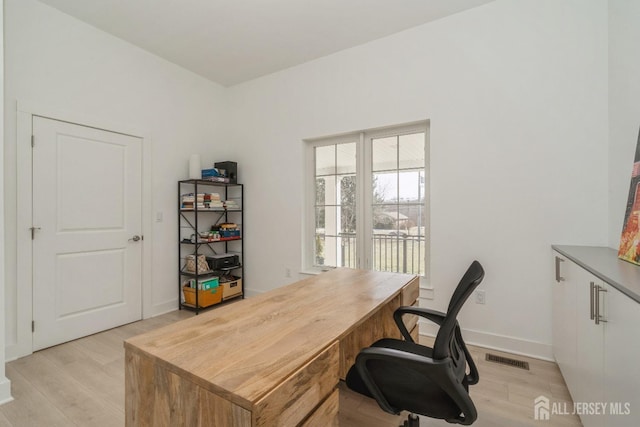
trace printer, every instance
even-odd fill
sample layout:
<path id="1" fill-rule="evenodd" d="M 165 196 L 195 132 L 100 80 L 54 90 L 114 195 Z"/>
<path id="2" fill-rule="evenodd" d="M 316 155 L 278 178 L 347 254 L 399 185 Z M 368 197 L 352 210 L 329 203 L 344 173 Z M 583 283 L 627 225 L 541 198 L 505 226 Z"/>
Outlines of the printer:
<path id="1" fill-rule="evenodd" d="M 226 253 L 221 254 L 211 255 L 206 257 L 209 267 L 213 270 L 217 270 L 229 268 L 238 267 L 240 263 L 239 260 L 239 256 L 236 254 Z"/>

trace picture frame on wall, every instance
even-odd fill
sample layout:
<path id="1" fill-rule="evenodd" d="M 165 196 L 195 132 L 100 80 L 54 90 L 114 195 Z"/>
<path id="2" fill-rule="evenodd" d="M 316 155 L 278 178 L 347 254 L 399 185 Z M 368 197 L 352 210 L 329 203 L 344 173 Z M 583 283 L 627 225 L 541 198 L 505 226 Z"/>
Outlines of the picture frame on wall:
<path id="1" fill-rule="evenodd" d="M 636 148 L 628 196 L 618 254 L 620 259 L 639 265 L 640 265 L 640 131 Z"/>

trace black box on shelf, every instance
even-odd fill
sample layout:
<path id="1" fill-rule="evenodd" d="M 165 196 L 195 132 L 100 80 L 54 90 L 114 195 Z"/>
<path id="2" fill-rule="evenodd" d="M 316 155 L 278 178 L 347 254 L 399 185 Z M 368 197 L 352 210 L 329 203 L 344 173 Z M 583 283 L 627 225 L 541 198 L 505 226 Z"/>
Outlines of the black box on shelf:
<path id="1" fill-rule="evenodd" d="M 216 169 L 223 169 L 225 172 L 227 178 L 229 178 L 229 183 L 236 184 L 237 182 L 237 163 L 230 161 L 226 161 L 222 162 L 217 162 L 213 164 Z"/>
<path id="2" fill-rule="evenodd" d="M 212 270 L 216 270 L 221 269 L 238 266 L 239 264 L 239 259 L 238 255 L 234 254 L 225 253 L 215 255 L 207 256 L 207 261 L 209 265 Z"/>

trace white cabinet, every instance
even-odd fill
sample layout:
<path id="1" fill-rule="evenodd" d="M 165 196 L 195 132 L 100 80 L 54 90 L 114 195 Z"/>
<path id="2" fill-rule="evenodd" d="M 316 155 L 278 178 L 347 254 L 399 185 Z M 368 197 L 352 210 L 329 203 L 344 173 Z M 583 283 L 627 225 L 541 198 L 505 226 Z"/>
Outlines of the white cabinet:
<path id="1" fill-rule="evenodd" d="M 595 323 L 595 294 L 596 286 L 602 286 L 603 282 L 559 253 L 554 253 L 556 273 L 553 288 L 553 343 L 554 355 L 569 389 L 574 402 L 604 402 L 603 372 L 604 360 L 604 322 Z M 602 426 L 602 415 L 590 416 L 585 414 L 580 416 L 584 427 Z"/>
<path id="2" fill-rule="evenodd" d="M 556 266 L 556 278 L 552 287 L 553 297 L 552 313 L 553 317 L 553 353 L 567 383 L 576 384 L 576 372 L 577 345 L 576 338 L 577 334 L 576 317 L 576 281 L 574 277 L 577 266 L 566 259 L 558 253 L 554 253 Z"/>
<path id="3" fill-rule="evenodd" d="M 607 403 L 618 406 L 615 411 L 612 406 L 612 412 L 617 412 L 621 415 L 610 416 L 607 426 L 640 426 L 640 394 L 638 390 L 640 379 L 640 335 L 637 331 L 640 327 L 640 304 L 615 289 L 609 289 L 606 300 L 607 304 L 605 344 L 604 375 L 604 389 Z"/>
<path id="4" fill-rule="evenodd" d="M 574 402 L 605 404 L 604 414 L 579 414 L 584 427 L 599 426 L 640 426 L 640 395 L 637 390 L 640 379 L 640 335 L 634 333 L 640 326 L 640 304 L 611 285 L 560 253 L 554 251 L 555 277 L 553 285 L 553 347 L 554 355 L 564 377 Z"/>
<path id="5" fill-rule="evenodd" d="M 603 382 L 604 346 L 604 335 L 605 323 L 600 321 L 596 324 L 595 315 L 597 302 L 600 313 L 604 305 L 603 292 L 597 291 L 602 287 L 602 283 L 597 278 L 578 266 L 573 264 L 578 273 L 576 284 L 576 323 L 577 329 L 576 333 L 577 355 L 575 362 L 576 367 L 575 380 L 572 396 L 576 402 L 601 402 L 605 400 Z M 602 427 L 602 415 L 581 414 L 580 418 L 585 427 L 596 426 Z M 595 299 L 600 296 L 599 300 Z"/>

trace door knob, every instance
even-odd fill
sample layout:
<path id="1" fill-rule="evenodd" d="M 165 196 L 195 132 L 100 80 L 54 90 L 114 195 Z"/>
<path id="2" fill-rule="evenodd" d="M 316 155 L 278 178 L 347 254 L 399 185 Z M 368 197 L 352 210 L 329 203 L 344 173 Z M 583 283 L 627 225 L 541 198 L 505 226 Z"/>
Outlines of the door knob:
<path id="1" fill-rule="evenodd" d="M 135 235 L 131 238 L 127 240 L 130 241 L 137 242 L 141 240 L 141 237 L 137 235 Z"/>

